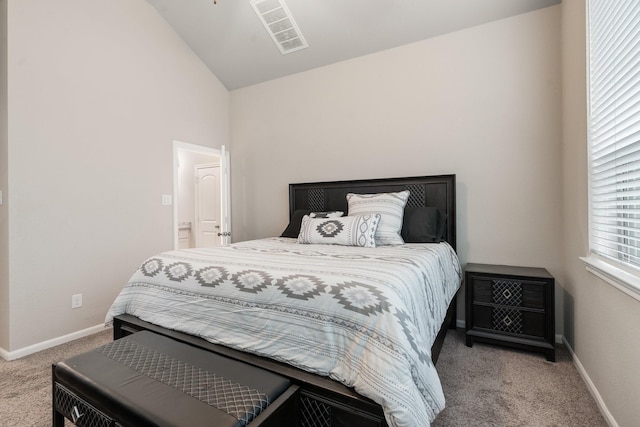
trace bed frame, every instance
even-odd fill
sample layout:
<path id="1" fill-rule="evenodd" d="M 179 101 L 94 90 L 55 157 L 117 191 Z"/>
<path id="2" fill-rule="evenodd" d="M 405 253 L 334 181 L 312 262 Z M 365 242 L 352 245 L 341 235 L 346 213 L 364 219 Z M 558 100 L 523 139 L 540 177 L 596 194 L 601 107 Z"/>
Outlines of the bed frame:
<path id="1" fill-rule="evenodd" d="M 210 343 L 201 338 L 164 328 L 141 320 L 131 315 L 115 316 L 113 332 L 115 339 L 143 330 L 149 330 L 169 337 L 285 376 L 300 387 L 299 414 L 299 427 L 334 427 L 338 426 L 381 427 L 387 426 L 381 407 L 369 399 L 359 395 L 354 390 L 326 377 L 322 377 L 273 360 Z M 440 208 L 447 214 L 446 241 L 456 250 L 456 220 L 455 175 L 439 175 L 418 177 L 289 184 L 290 218 L 296 209 L 307 209 L 320 211 L 335 210 L 347 211 L 346 193 L 368 193 L 395 192 L 407 189 L 411 192 L 406 206 L 412 207 L 431 206 Z M 448 329 L 456 329 L 456 298 L 454 298 L 449 307 L 444 321 L 432 349 L 432 359 L 436 363 Z"/>

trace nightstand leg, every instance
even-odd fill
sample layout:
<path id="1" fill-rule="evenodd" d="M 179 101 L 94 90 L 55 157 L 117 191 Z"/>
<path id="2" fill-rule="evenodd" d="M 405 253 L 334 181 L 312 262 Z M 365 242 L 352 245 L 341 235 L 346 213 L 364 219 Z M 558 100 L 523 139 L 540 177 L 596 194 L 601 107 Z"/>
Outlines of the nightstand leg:
<path id="1" fill-rule="evenodd" d="M 466 339 L 466 346 L 471 347 L 473 346 L 473 339 L 469 336 L 467 334 Z"/>
<path id="2" fill-rule="evenodd" d="M 556 362 L 555 351 L 556 350 L 547 350 L 545 354 L 547 361 L 554 362 Z"/>

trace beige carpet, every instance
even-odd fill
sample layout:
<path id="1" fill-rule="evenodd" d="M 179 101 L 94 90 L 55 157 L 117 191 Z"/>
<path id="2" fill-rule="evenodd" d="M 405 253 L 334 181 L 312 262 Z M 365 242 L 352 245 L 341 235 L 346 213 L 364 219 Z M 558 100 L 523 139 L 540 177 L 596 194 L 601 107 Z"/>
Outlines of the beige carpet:
<path id="1" fill-rule="evenodd" d="M 556 349 L 556 362 L 547 362 L 543 355 L 475 342 L 471 349 L 464 344 L 464 330 L 460 329 L 456 332 L 450 331 L 445 341 L 437 366 L 444 390 L 447 406 L 432 425 L 436 427 L 453 426 L 568 426 L 585 427 L 608 426 L 587 389 L 572 361 L 570 354 L 563 345 Z"/>
<path id="2" fill-rule="evenodd" d="M 8 362 L 0 358 L 0 427 L 50 427 L 52 423 L 51 394 L 51 364 L 63 360 L 75 354 L 85 352 L 111 341 L 113 334 L 111 328 L 105 331 L 16 360 Z"/>
<path id="3" fill-rule="evenodd" d="M 605 422 L 572 363 L 567 350 L 559 349 L 556 363 L 548 362 L 540 355 L 480 344 L 476 344 L 471 348 L 464 346 L 463 331 L 459 330 L 448 335 L 437 366 L 440 374 L 448 406 L 439 416 L 434 425 L 438 427 L 451 426 L 606 426 Z M 111 330 L 69 343 L 11 362 L 0 359 L 0 427 L 43 427 L 51 425 L 51 364 L 99 346 L 111 340 Z"/>

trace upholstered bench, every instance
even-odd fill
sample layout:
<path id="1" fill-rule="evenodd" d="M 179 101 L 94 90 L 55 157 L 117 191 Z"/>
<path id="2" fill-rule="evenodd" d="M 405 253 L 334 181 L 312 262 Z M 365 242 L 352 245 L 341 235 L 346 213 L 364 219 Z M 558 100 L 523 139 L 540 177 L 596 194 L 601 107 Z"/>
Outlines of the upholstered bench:
<path id="1" fill-rule="evenodd" d="M 297 387 L 284 377 L 147 331 L 142 331 L 114 341 L 96 349 L 53 365 L 53 427 L 63 427 L 65 417 L 78 426 L 128 426 L 137 427 L 154 426 L 223 427 L 296 426 Z"/>

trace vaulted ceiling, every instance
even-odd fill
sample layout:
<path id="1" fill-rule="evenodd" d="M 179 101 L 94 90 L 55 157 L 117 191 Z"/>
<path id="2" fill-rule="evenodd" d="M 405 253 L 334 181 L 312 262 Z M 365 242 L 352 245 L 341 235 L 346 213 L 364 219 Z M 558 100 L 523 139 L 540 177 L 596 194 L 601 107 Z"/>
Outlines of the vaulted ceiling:
<path id="1" fill-rule="evenodd" d="M 217 0 L 217 5 L 211 0 L 147 0 L 181 36 L 191 48 L 230 91 L 236 89 L 318 67 L 433 37 L 557 4 L 561 0 L 284 0 L 307 44 L 307 48 L 285 54 L 281 53 L 252 7 L 250 0 Z"/>

